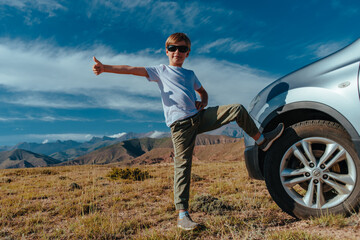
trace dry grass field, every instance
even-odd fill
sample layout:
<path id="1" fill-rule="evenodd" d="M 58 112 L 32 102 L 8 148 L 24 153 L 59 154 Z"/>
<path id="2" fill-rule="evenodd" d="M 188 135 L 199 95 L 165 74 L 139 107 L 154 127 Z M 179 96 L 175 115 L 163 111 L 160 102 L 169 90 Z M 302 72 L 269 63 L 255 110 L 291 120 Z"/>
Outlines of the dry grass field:
<path id="1" fill-rule="evenodd" d="M 92 165 L 26 169 L 0 170 L 0 239 L 360 239 L 360 215 L 356 214 L 350 217 L 330 216 L 307 220 L 297 220 L 283 213 L 271 199 L 263 182 L 249 179 L 242 158 L 230 161 L 213 160 L 208 162 L 198 160 L 193 163 L 193 170 L 191 194 L 191 214 L 194 220 L 201 222 L 203 225 L 199 230 L 187 232 L 176 228 L 176 214 L 173 204 L 173 165 L 169 163 L 138 166 L 141 171 L 148 171 L 151 177 L 142 181 L 127 179 L 113 180 L 108 176 L 114 166 L 104 165 Z"/>

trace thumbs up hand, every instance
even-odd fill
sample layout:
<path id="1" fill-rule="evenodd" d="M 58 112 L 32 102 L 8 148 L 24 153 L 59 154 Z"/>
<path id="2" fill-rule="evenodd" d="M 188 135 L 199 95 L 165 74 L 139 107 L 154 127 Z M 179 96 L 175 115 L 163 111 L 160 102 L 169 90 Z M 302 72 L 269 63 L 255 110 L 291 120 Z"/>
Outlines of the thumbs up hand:
<path id="1" fill-rule="evenodd" d="M 93 68 L 92 68 L 95 75 L 98 75 L 104 72 L 104 66 L 100 61 L 95 58 L 95 57 L 94 55 L 93 59 L 95 63 L 93 66 Z"/>

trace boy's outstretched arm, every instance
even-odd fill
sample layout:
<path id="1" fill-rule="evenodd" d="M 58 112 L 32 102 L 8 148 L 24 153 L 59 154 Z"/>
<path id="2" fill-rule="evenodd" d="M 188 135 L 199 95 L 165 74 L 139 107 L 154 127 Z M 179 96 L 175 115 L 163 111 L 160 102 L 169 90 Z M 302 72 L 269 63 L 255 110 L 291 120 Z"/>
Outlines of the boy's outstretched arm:
<path id="1" fill-rule="evenodd" d="M 208 103 L 208 95 L 206 91 L 203 87 L 200 87 L 196 92 L 200 95 L 201 101 L 197 101 L 195 102 L 196 108 L 200 111 L 206 107 Z"/>
<path id="2" fill-rule="evenodd" d="M 98 75 L 104 72 L 122 74 L 129 74 L 146 77 L 150 77 L 149 76 L 145 68 L 143 67 L 134 67 L 126 65 L 105 65 L 103 64 L 98 60 L 94 57 L 93 56 L 93 61 L 94 59 L 95 63 L 93 66 L 93 72 L 97 75 Z"/>

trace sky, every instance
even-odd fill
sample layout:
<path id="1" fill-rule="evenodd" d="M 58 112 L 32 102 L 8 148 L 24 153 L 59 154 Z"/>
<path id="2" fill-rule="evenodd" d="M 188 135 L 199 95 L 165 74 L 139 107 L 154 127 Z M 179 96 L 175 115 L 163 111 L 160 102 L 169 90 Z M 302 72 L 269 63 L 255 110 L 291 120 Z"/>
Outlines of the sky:
<path id="1" fill-rule="evenodd" d="M 192 44 L 190 55 L 186 60 L 183 67 L 194 71 L 209 95 L 209 106 L 240 103 L 247 107 L 254 96 L 271 82 L 293 71 L 344 47 L 359 38 L 360 30 L 357 26 L 360 13 L 360 3 L 355 0 L 264 0 L 252 1 L 238 0 L 234 1 L 190 0 L 176 1 L 150 0 L 0 0 L 0 145 L 13 145 L 23 141 L 43 143 L 61 140 L 89 141 L 92 137 L 113 136 L 125 132 L 132 132 L 169 131 L 164 121 L 159 89 L 156 84 L 142 77 L 106 73 L 96 76 L 92 73 L 93 56 L 105 64 L 140 66 L 151 66 L 168 63 L 164 45 L 168 36 L 175 32 L 184 32 L 190 37 Z"/>

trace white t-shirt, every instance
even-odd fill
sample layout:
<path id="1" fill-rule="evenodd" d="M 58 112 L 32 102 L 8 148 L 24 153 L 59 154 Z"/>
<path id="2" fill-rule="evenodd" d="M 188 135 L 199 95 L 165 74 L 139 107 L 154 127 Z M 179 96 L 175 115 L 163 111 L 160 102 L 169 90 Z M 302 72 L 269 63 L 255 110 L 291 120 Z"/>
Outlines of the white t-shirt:
<path id="1" fill-rule="evenodd" d="M 198 111 L 195 106 L 196 96 L 195 90 L 200 90 L 201 84 L 193 71 L 185 69 L 181 67 L 170 66 L 166 65 L 158 65 L 160 66 L 146 67 L 147 72 L 149 76 L 147 80 L 157 82 L 160 90 L 164 112 L 165 117 L 166 125 L 169 126 L 176 121 L 184 119 L 191 116 L 195 115 Z"/>

